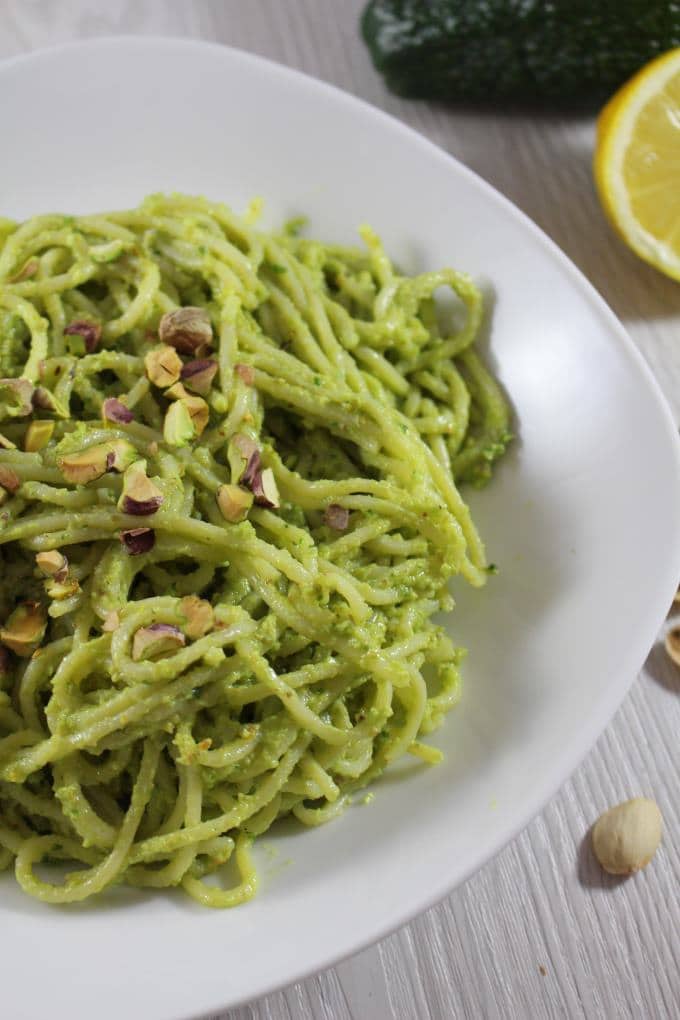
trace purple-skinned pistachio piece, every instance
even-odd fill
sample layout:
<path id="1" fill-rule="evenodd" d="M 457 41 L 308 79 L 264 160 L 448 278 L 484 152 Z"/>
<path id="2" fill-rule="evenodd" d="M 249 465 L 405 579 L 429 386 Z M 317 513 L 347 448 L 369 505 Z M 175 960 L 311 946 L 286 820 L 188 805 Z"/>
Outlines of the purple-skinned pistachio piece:
<path id="1" fill-rule="evenodd" d="M 237 485 L 231 484 L 220 485 L 217 491 L 216 497 L 219 509 L 224 519 L 232 523 L 238 523 L 245 519 L 253 503 L 253 493 Z"/>
<path id="2" fill-rule="evenodd" d="M 102 334 L 102 328 L 100 323 L 83 319 L 79 319 L 71 322 L 64 329 L 64 335 L 78 335 L 83 337 L 86 352 L 89 354 L 93 353 L 97 350 Z"/>
<path id="3" fill-rule="evenodd" d="M 122 531 L 120 535 L 120 539 L 127 552 L 131 555 L 140 555 L 151 551 L 155 544 L 155 533 L 153 529 L 145 527 Z"/>
<path id="4" fill-rule="evenodd" d="M 64 581 L 68 573 L 68 561 L 66 556 L 58 550 L 52 550 L 40 552 L 36 554 L 36 564 L 42 573 L 46 576 L 60 582 Z"/>
<path id="5" fill-rule="evenodd" d="M 159 323 L 159 336 L 161 341 L 174 347 L 182 354 L 199 356 L 206 350 L 212 346 L 213 332 L 208 313 L 204 308 L 189 306 L 178 308 L 164 314 Z"/>
<path id="6" fill-rule="evenodd" d="M 137 661 L 145 659 L 154 659 L 173 654 L 186 644 L 185 636 L 179 628 L 173 625 L 160 623 L 155 623 L 147 627 L 141 628 L 135 632 L 132 644 L 132 660 Z"/>
<path id="7" fill-rule="evenodd" d="M 127 424 L 134 420 L 134 414 L 126 405 L 116 398 L 110 397 L 104 400 L 102 406 L 102 417 L 104 421 L 109 421 L 118 424 Z"/>
<path id="8" fill-rule="evenodd" d="M 345 508 L 337 504 L 332 503 L 327 506 L 323 514 L 324 523 L 330 528 L 336 531 L 342 532 L 347 529 L 349 522 L 349 511 Z"/>
<path id="9" fill-rule="evenodd" d="M 244 363 L 237 363 L 234 367 L 234 371 L 246 385 L 252 386 L 255 380 L 255 371 L 253 367 Z"/>
<path id="10" fill-rule="evenodd" d="M 86 484 L 100 477 L 109 471 L 122 472 L 136 460 L 137 450 L 126 440 L 113 440 L 109 442 L 95 445 L 77 454 L 66 455 L 58 459 L 58 466 L 66 481 L 76 484 Z"/>
<path id="11" fill-rule="evenodd" d="M 280 498 L 274 475 L 271 468 L 266 468 L 257 472 L 252 483 L 252 490 L 256 504 L 267 508 L 276 509 L 280 507 Z"/>
<path id="12" fill-rule="evenodd" d="M 185 364 L 182 368 L 181 373 L 181 377 L 186 386 L 192 391 L 201 395 L 205 395 L 209 392 L 218 367 L 217 361 L 213 359 L 196 359 Z"/>
<path id="13" fill-rule="evenodd" d="M 26 378 L 20 377 L 18 378 L 0 378 L 0 409 L 3 418 L 25 417 L 32 413 L 33 405 L 34 385 Z"/>
<path id="14" fill-rule="evenodd" d="M 159 509 L 163 502 L 163 496 L 160 490 L 146 475 L 146 461 L 138 460 L 128 467 L 124 475 L 122 492 L 118 502 L 118 509 L 124 513 L 136 516 L 148 516 L 153 514 Z"/>
<path id="15" fill-rule="evenodd" d="M 45 633 L 47 624 L 47 617 L 44 609 L 39 603 L 31 601 L 18 605 L 0 630 L 0 642 L 20 657 L 26 658 L 30 657 L 39 645 Z"/>
<path id="16" fill-rule="evenodd" d="M 260 451 L 255 441 L 246 435 L 238 433 L 229 440 L 227 455 L 231 473 L 232 484 L 241 484 L 251 488 L 253 480 L 260 469 Z"/>
<path id="17" fill-rule="evenodd" d="M 21 479 L 13 469 L 5 465 L 0 465 L 0 487 L 7 492 L 13 494 L 17 492 L 21 485 Z"/>

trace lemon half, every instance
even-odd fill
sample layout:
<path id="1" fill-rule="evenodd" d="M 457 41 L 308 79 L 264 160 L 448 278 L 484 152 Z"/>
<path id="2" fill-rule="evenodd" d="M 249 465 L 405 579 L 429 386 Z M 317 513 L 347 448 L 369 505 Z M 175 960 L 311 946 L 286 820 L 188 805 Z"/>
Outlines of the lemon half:
<path id="1" fill-rule="evenodd" d="M 613 96 L 599 116 L 594 164 L 595 180 L 604 209 L 625 242 L 641 257 L 669 276 L 680 280 L 680 48 L 676 48 L 650 62 Z"/>

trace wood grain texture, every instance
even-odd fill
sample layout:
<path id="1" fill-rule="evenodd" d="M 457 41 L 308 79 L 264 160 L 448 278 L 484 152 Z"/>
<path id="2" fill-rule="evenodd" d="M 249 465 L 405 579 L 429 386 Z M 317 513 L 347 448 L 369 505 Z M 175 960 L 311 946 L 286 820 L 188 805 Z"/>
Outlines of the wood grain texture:
<path id="1" fill-rule="evenodd" d="M 628 698 L 586 761 L 527 830 L 452 896 L 392 936 L 321 975 L 222 1016 L 221 1020 L 422 1020 L 446 1018 L 566 1018 L 651 1020 L 680 1017 L 678 934 L 680 930 L 680 808 L 677 757 L 680 740 L 680 674 L 656 644 Z M 403 101 L 389 95 L 372 69 L 356 29 L 362 0 L 107 0 L 4 0 L 0 6 L 0 58 L 69 39 L 111 34 L 161 34 L 201 37 L 251 50 L 336 84 L 399 117 L 478 172 L 529 214 L 575 261 L 623 321 L 655 373 L 678 419 L 680 415 L 680 287 L 642 264 L 618 242 L 605 224 L 593 191 L 590 168 L 595 123 L 589 118 L 480 114 Z M 663 846 L 652 866 L 631 881 L 604 877 L 590 855 L 587 832 L 603 808 L 637 793 L 655 797 L 666 821 Z"/>

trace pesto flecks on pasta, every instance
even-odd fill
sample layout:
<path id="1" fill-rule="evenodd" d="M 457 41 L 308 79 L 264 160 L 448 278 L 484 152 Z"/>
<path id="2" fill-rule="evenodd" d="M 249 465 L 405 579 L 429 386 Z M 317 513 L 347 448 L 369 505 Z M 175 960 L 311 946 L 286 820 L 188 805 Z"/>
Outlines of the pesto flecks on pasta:
<path id="1" fill-rule="evenodd" d="M 312 826 L 336 817 L 354 794 L 405 753 L 434 764 L 441 755 L 420 739 L 436 728 L 459 697 L 459 650 L 431 617 L 453 606 L 446 584 L 454 574 L 480 586 L 491 568 L 457 483 L 483 484 L 509 439 L 507 403 L 474 349 L 483 307 L 471 279 L 449 269 L 413 277 L 399 275 L 370 229 L 361 230 L 363 247 L 345 248 L 306 239 L 294 223 L 276 236 L 258 228 L 256 202 L 243 217 L 201 198 L 155 195 L 133 211 L 76 217 L 43 214 L 20 224 L 0 219 L 0 867 L 12 867 L 24 891 L 52 904 L 82 900 L 118 883 L 158 889 L 178 885 L 201 904 L 227 907 L 252 897 L 258 880 L 250 856 L 251 842 L 285 814 Z M 434 296 L 443 287 L 455 297 L 463 324 L 447 331 Z M 217 874 L 230 859 L 236 865 L 229 882 Z"/>

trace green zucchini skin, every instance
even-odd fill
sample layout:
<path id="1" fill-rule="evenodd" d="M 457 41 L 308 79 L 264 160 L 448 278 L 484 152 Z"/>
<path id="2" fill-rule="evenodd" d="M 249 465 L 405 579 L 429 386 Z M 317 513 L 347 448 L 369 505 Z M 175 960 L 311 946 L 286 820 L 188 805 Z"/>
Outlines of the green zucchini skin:
<path id="1" fill-rule="evenodd" d="M 601 102 L 647 61 L 680 44 L 680 3 L 657 0 L 371 0 L 362 15 L 361 28 L 375 66 L 393 92 L 406 97 L 457 101 L 531 103 L 578 107 Z"/>

